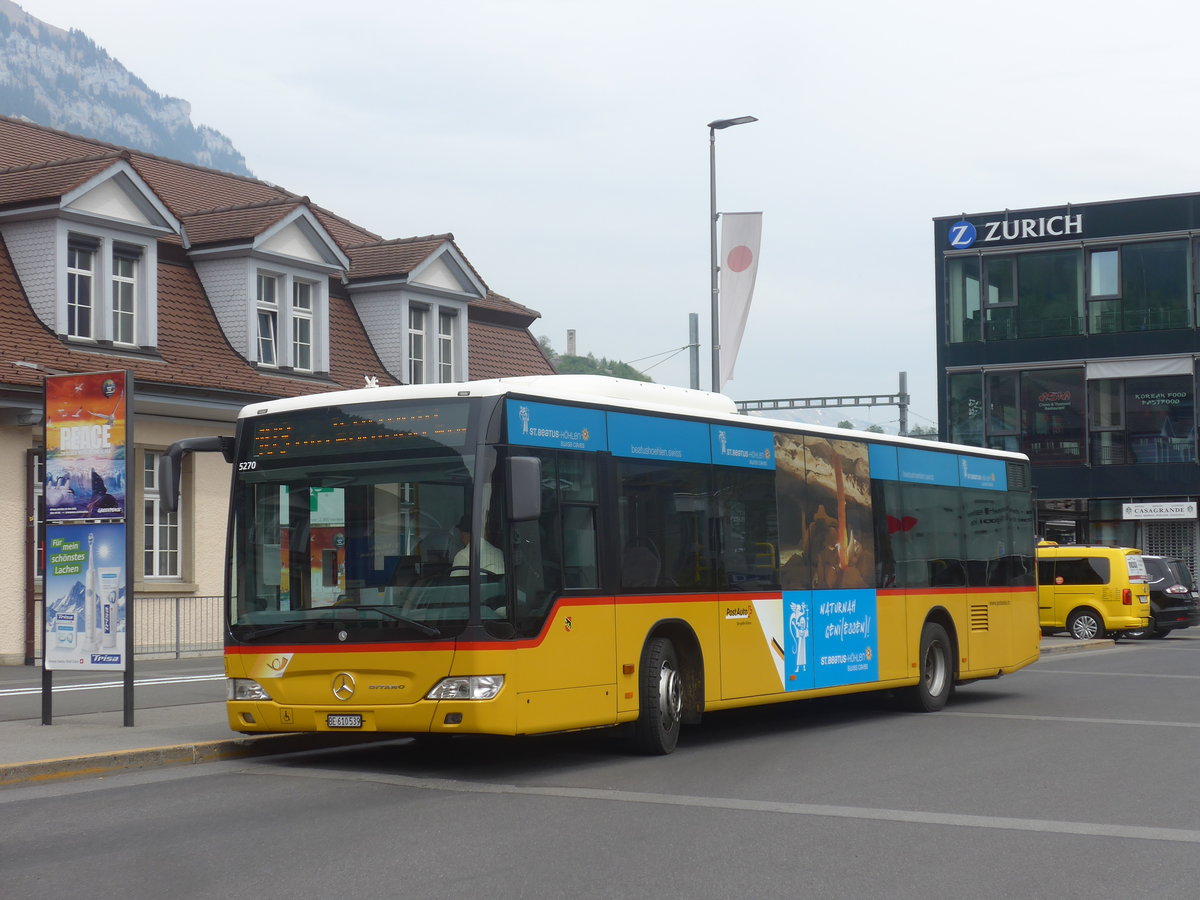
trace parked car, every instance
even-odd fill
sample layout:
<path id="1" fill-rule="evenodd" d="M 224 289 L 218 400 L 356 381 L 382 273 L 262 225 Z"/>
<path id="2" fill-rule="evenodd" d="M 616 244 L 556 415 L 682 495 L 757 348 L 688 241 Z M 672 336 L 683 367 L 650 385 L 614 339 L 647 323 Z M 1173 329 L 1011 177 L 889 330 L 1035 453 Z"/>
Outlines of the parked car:
<path id="1" fill-rule="evenodd" d="M 1200 624 L 1200 597 L 1191 572 L 1183 561 L 1173 558 L 1143 555 L 1142 559 L 1146 568 L 1150 593 L 1151 617 L 1147 629 L 1130 632 L 1130 636 L 1161 638 L 1174 630 Z"/>
<path id="2" fill-rule="evenodd" d="M 1061 545 L 1044 540 L 1036 547 L 1040 622 L 1044 633 L 1067 630 L 1074 639 L 1085 640 L 1110 636 L 1116 639 L 1134 632 L 1141 633 L 1150 628 L 1150 610 L 1146 572 L 1140 549 L 1102 545 Z"/>

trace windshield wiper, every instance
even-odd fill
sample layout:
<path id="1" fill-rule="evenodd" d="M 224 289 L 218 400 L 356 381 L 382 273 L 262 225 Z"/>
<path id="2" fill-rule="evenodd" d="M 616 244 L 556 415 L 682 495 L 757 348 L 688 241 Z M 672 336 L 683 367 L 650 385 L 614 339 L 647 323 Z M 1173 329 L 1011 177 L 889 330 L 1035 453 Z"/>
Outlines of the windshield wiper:
<path id="1" fill-rule="evenodd" d="M 365 604 L 339 604 L 333 609 L 338 610 L 371 610 L 417 630 L 430 637 L 441 637 L 441 631 L 435 627 L 399 614 L 384 606 Z"/>

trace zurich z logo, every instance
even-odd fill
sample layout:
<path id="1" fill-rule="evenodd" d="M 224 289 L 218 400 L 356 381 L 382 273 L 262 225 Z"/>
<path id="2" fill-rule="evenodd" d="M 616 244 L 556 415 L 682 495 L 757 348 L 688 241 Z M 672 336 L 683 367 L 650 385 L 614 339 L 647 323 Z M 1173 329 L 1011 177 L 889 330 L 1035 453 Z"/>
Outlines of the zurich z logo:
<path id="1" fill-rule="evenodd" d="M 949 235 L 949 242 L 952 247 L 956 249 L 966 249 L 972 246 L 976 239 L 977 234 L 975 226 L 965 219 L 950 226 Z"/>

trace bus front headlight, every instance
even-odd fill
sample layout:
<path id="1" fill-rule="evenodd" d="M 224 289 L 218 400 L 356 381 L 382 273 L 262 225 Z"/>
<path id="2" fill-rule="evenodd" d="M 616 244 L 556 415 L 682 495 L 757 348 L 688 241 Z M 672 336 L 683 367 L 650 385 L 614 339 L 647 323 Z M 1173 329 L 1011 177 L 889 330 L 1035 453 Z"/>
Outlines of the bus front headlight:
<path id="1" fill-rule="evenodd" d="M 496 697 L 504 685 L 505 675 L 489 675 L 487 676 L 473 676 L 451 677 L 443 679 L 426 695 L 426 699 L 437 700 L 489 700 Z"/>
<path id="2" fill-rule="evenodd" d="M 227 700 L 234 701 L 234 700 L 243 701 L 271 700 L 270 696 L 258 682 L 251 679 L 232 678 L 227 680 Z"/>

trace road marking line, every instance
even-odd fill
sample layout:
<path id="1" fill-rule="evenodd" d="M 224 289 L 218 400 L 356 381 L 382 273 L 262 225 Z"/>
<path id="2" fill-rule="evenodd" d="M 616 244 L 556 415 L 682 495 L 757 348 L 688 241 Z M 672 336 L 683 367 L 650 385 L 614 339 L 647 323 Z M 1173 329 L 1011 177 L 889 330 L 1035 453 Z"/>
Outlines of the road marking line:
<path id="1" fill-rule="evenodd" d="M 1018 720 L 1094 724 L 1172 727 L 1185 728 L 1200 728 L 1200 723 L 1190 722 L 1139 720 L 1038 715 L 983 713 L 944 710 L 933 715 Z"/>
<path id="2" fill-rule="evenodd" d="M 378 783 L 417 789 L 463 793 L 539 796 L 778 814 L 795 816 L 869 820 L 890 822 L 1103 837 L 1200 844 L 1200 831 L 1188 829 L 942 813 L 892 809 L 677 795 L 580 788 L 523 786 L 507 784 L 465 782 L 447 779 L 422 778 L 304 768 L 272 771 L 268 774 Z M 262 775 L 265 769 L 244 770 L 249 774 Z"/>
<path id="3" fill-rule="evenodd" d="M 222 674 L 213 675 L 181 676 L 140 679 L 134 678 L 134 686 L 147 686 L 167 684 L 177 684 L 221 680 L 226 677 Z M 81 691 L 99 690 L 103 689 L 123 687 L 124 681 L 105 682 L 59 685 L 53 685 L 53 694 Z M 38 695 L 42 694 L 42 688 L 40 686 L 25 688 L 0 689 L 0 697 Z"/>
<path id="4" fill-rule="evenodd" d="M 1178 674 L 1158 674 L 1139 672 L 1108 672 L 1073 670 L 1060 670 L 1041 668 L 1028 668 L 1029 673 L 1045 673 L 1075 675 L 1094 677 L 1095 676 L 1107 676 L 1125 678 L 1135 678 L 1139 677 L 1150 678 L 1200 680 L 1200 675 Z"/>

